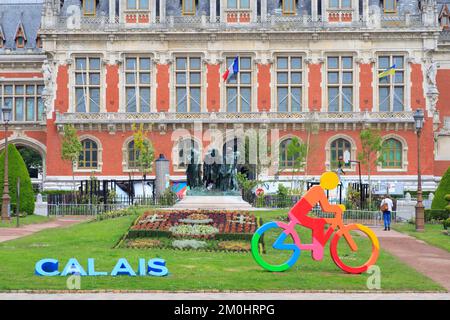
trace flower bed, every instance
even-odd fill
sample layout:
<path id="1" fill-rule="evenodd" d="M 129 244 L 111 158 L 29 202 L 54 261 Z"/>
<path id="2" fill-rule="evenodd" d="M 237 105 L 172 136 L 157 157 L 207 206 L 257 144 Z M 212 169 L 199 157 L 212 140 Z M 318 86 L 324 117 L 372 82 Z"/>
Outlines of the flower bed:
<path id="1" fill-rule="evenodd" d="M 249 246 L 242 245 L 250 242 L 254 233 L 260 224 L 257 218 L 248 212 L 244 211 L 192 210 L 156 210 L 144 213 L 133 225 L 128 232 L 127 239 L 149 238 L 186 240 L 207 241 L 208 245 L 201 248 L 217 250 L 238 251 L 248 251 Z M 201 249 L 198 247 L 187 245 L 184 248 Z M 163 245 L 166 247 L 175 247 L 173 246 Z M 181 247 L 177 244 L 176 248 Z"/>

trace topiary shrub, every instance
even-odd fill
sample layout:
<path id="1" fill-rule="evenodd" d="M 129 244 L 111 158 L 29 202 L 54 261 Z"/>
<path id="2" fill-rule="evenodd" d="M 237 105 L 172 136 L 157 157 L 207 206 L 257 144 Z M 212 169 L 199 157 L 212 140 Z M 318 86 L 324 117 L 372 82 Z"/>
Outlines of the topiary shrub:
<path id="1" fill-rule="evenodd" d="M 30 177 L 24 161 L 14 144 L 8 144 L 8 170 L 9 194 L 11 198 L 11 213 L 15 214 L 15 205 L 17 202 L 17 195 L 16 193 L 18 176 L 20 178 L 20 206 L 19 210 L 21 214 L 25 213 L 30 215 L 34 213 L 35 198 Z M 1 184 L 0 191 L 0 199 L 3 195 L 4 168 L 5 154 L 3 150 L 0 156 L 0 180 Z"/>
<path id="2" fill-rule="evenodd" d="M 444 210 L 448 203 L 445 197 L 448 193 L 450 189 L 450 167 L 449 167 L 442 177 L 440 182 L 436 190 L 433 201 L 432 202 L 431 209 L 433 209 L 438 210 L 436 209 Z"/>

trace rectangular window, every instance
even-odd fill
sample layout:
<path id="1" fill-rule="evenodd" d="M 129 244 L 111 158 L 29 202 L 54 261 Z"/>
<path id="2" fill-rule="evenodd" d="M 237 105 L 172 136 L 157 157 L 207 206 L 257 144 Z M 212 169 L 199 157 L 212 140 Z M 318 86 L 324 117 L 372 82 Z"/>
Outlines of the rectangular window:
<path id="1" fill-rule="evenodd" d="M 278 111 L 281 112 L 300 112 L 302 108 L 303 76 L 303 68 L 302 57 L 298 56 L 279 56 L 276 61 L 276 95 Z"/>
<path id="2" fill-rule="evenodd" d="M 75 112 L 100 112 L 100 79 L 101 75 L 100 70 L 100 58 L 90 57 L 75 58 Z"/>
<path id="3" fill-rule="evenodd" d="M 195 15 L 196 8 L 195 5 L 195 0 L 182 0 L 182 11 L 183 15 Z"/>
<path id="4" fill-rule="evenodd" d="M 44 109 L 43 103 L 41 95 L 42 95 L 43 85 L 35 84 L 22 84 L 18 85 L 10 84 L 0 85 L 0 105 L 4 105 L 12 108 L 11 121 L 24 121 L 29 122 L 42 120 Z"/>
<path id="5" fill-rule="evenodd" d="M 291 15 L 296 13 L 296 0 L 283 0 L 282 6 L 283 14 L 287 15 Z"/>
<path id="6" fill-rule="evenodd" d="M 332 9 L 350 9 L 352 6 L 352 0 L 329 0 L 329 8 Z"/>
<path id="7" fill-rule="evenodd" d="M 353 57 L 349 56 L 332 56 L 327 58 L 327 85 L 328 107 L 328 112 L 349 112 L 353 111 L 353 81 L 354 83 L 353 74 Z"/>
<path id="8" fill-rule="evenodd" d="M 250 9 L 250 0 L 228 0 L 227 5 L 228 9 Z"/>
<path id="9" fill-rule="evenodd" d="M 151 108 L 151 81 L 152 77 L 151 72 L 152 66 L 150 57 L 143 57 L 145 56 L 137 57 L 138 56 L 132 57 L 130 56 L 125 58 L 125 86 L 126 108 L 126 112 L 150 112 Z"/>
<path id="10" fill-rule="evenodd" d="M 83 14 L 86 16 L 94 16 L 96 13 L 96 0 L 84 0 L 83 3 Z"/>
<path id="11" fill-rule="evenodd" d="M 395 75 L 388 75 L 382 78 L 378 78 L 378 97 L 379 111 L 404 111 L 405 95 L 405 74 L 404 57 L 402 56 L 388 55 L 378 56 L 378 74 L 384 72 L 395 64 Z"/>
<path id="12" fill-rule="evenodd" d="M 185 57 L 177 57 L 175 65 L 175 78 L 176 100 L 176 108 L 177 112 L 201 112 L 201 85 L 202 81 L 201 58 L 199 57 L 193 57 L 187 56 Z"/>
<path id="13" fill-rule="evenodd" d="M 239 57 L 239 73 L 228 80 L 226 84 L 226 104 L 228 112 L 250 112 L 252 104 L 252 57 Z M 226 67 L 230 66 L 233 62 L 235 58 L 229 57 L 226 60 Z"/>
<path id="14" fill-rule="evenodd" d="M 397 10 L 397 0 L 384 0 L 384 12 L 387 13 L 395 13 Z"/>

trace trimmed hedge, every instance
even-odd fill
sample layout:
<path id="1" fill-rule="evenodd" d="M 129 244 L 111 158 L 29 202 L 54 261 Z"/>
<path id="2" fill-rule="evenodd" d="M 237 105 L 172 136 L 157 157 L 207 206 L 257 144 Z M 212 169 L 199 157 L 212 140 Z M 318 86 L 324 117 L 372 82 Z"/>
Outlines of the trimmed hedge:
<path id="1" fill-rule="evenodd" d="M 438 210 L 443 210 L 448 204 L 447 199 L 446 201 L 445 196 L 449 193 L 450 187 L 450 167 L 449 167 L 442 177 L 442 178 L 436 190 L 433 201 L 432 202 L 431 209 Z"/>
<path id="2" fill-rule="evenodd" d="M 24 161 L 21 155 L 14 144 L 8 144 L 8 170 L 9 194 L 11 198 L 11 214 L 15 214 L 15 206 L 17 202 L 17 181 L 20 176 L 20 207 L 19 209 L 20 213 L 25 213 L 29 215 L 34 214 L 35 200 L 35 196 L 29 174 Z M 3 193 L 4 169 L 5 153 L 3 150 L 0 156 L 0 180 L 1 184 L 0 193 L 0 197 L 2 197 Z"/>
<path id="3" fill-rule="evenodd" d="M 449 219 L 450 213 L 446 210 L 441 210 L 425 209 L 425 221 L 428 222 L 432 220 L 446 220 L 448 217 Z"/>

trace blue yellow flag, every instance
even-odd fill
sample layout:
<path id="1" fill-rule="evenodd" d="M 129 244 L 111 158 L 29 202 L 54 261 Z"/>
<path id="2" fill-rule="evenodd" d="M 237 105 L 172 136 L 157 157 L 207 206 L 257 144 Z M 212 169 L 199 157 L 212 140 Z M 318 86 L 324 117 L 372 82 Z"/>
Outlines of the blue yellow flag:
<path id="1" fill-rule="evenodd" d="M 393 65 L 389 68 L 379 74 L 378 73 L 378 78 L 383 78 L 389 75 L 393 75 L 395 74 L 395 70 L 396 66 L 395 64 Z"/>

